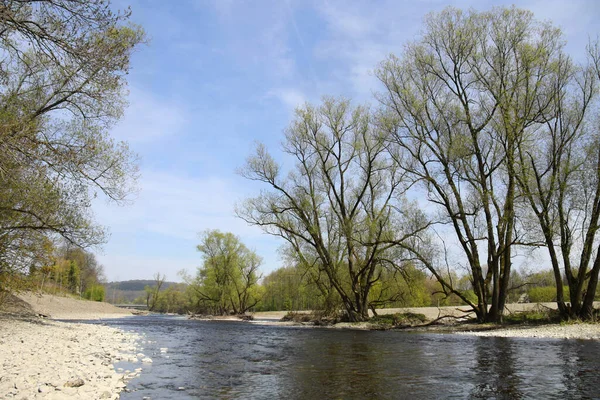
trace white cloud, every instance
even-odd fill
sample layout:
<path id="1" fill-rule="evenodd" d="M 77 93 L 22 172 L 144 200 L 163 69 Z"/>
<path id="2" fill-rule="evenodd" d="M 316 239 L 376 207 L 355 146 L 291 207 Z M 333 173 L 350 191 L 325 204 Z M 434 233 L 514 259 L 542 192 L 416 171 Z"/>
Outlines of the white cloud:
<path id="1" fill-rule="evenodd" d="M 120 140 L 124 140 L 133 144 L 149 142 L 175 135 L 184 127 L 188 119 L 184 107 L 178 104 L 169 102 L 162 99 L 158 98 L 151 93 L 136 87 L 132 87 L 128 98 L 129 102 L 129 106 L 126 110 L 123 118 L 111 132 L 112 136 Z"/>
<path id="2" fill-rule="evenodd" d="M 208 229 L 216 229 L 226 232 L 231 232 L 240 237 L 241 241 L 264 258 L 263 271 L 270 271 L 278 267 L 280 263 L 276 250 L 280 243 L 268 237 L 259 229 L 248 225 L 234 215 L 235 202 L 245 196 L 232 181 L 223 178 L 209 177 L 203 178 L 187 177 L 180 173 L 174 174 L 161 171 L 142 171 L 139 197 L 132 206 L 119 207 L 97 200 L 94 208 L 98 223 L 109 227 L 112 237 L 105 246 L 105 255 L 98 255 L 104 265 L 109 280 L 150 278 L 155 271 L 168 274 L 169 279 L 176 279 L 176 272 L 183 268 L 191 272 L 201 263 L 201 258 L 195 249 L 199 233 Z M 147 256 L 151 254 L 163 254 L 159 257 Z M 161 248 L 155 247 L 157 242 Z"/>
<path id="3" fill-rule="evenodd" d="M 236 191 L 232 182 L 217 177 L 198 178 L 186 177 L 181 174 L 175 174 L 159 171 L 144 170 L 140 183 L 140 193 L 133 206 L 117 207 L 106 204 L 98 204 L 96 211 L 100 222 L 119 232 L 135 232 L 142 231 L 185 239 L 195 239 L 198 233 L 206 229 L 217 229 L 233 232 L 240 235 L 255 235 L 257 231 L 247 227 L 245 223 L 234 216 L 234 204 L 236 199 L 241 198 L 242 194 Z"/>
<path id="4" fill-rule="evenodd" d="M 277 89 L 273 89 L 267 92 L 266 98 L 273 97 L 277 99 L 288 108 L 291 110 L 293 110 L 299 106 L 303 105 L 307 100 L 303 93 L 297 89 L 289 88 L 279 88 Z"/>

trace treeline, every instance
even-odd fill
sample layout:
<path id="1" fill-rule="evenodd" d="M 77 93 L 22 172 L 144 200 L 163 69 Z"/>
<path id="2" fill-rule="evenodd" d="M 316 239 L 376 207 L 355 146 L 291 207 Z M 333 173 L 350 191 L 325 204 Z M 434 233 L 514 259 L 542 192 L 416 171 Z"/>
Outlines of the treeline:
<path id="1" fill-rule="evenodd" d="M 280 268 L 263 277 L 259 273 L 260 258 L 246 248 L 235 235 L 214 230 L 204 232 L 198 249 L 203 255 L 203 263 L 194 276 L 183 274 L 186 283 L 164 285 L 164 277 L 156 273 L 154 281 L 131 281 L 125 285 L 137 293 L 144 283 L 142 294 L 135 299 L 136 304 L 146 304 L 151 311 L 186 314 L 232 315 L 262 311 L 292 311 L 311 310 L 333 315 L 343 308 L 343 300 L 325 277 L 310 275 L 316 271 L 296 266 Z M 469 304 L 460 297 L 446 293 L 438 280 L 415 266 L 407 265 L 400 272 L 385 269 L 370 292 L 369 304 L 373 313 L 382 308 L 457 306 Z M 507 303 L 540 302 L 555 302 L 557 298 L 553 271 L 545 270 L 531 273 L 515 270 L 512 274 L 507 297 Z M 444 278 L 454 282 L 455 287 L 462 290 L 464 296 L 473 301 L 477 300 L 468 275 L 451 274 Z M 600 289 L 594 297 L 600 301 Z"/>
<path id="2" fill-rule="evenodd" d="M 264 278 L 263 285 L 257 285 L 257 257 L 244 248 L 239 259 L 233 249 L 237 244 L 228 234 L 206 233 L 199 249 L 206 259 L 198 275 L 187 279 L 193 308 L 213 313 L 240 312 L 253 308 L 298 308 L 343 309 L 349 321 L 367 320 L 371 309 L 392 305 L 433 305 L 441 302 L 468 304 L 479 322 L 502 322 L 505 305 L 515 294 L 541 300 L 555 300 L 562 318 L 592 319 L 600 269 L 599 239 L 600 203 L 600 129 L 599 120 L 600 44 L 594 40 L 587 45 L 585 61 L 576 64 L 566 52 L 562 32 L 550 23 L 536 20 L 531 12 L 513 7 L 498 7 L 488 12 L 464 11 L 450 7 L 427 16 L 421 36 L 406 45 L 401 56 L 391 55 L 374 70 L 382 86 L 374 106 L 356 106 L 346 99 L 325 97 L 321 104 L 300 106 L 286 131 L 281 150 L 296 163 L 287 171 L 261 143 L 239 171 L 243 177 L 263 185 L 260 194 L 238 205 L 235 212 L 242 220 L 282 239 L 288 267 Z M 513 259 L 534 247 L 544 250 L 552 270 L 553 284 L 534 288 L 514 271 Z"/>
<path id="3" fill-rule="evenodd" d="M 128 150 L 127 143 L 116 143 L 108 133 L 122 115 L 125 105 L 126 81 L 131 53 L 144 39 L 144 31 L 129 22 L 130 11 L 114 11 L 107 0 L 50 0 L 45 1 L 3 1 L 0 5 L 0 49 L 2 56 L 0 73 L 0 295 L 14 288 L 23 276 L 33 273 L 43 286 L 51 285 L 98 299 L 102 298 L 101 287 L 97 285 L 101 274 L 89 254 L 81 250 L 103 243 L 107 238 L 105 229 L 95 223 L 90 209 L 92 199 L 99 195 L 113 202 L 123 203 L 134 189 L 137 176 L 137 156 Z M 56 243 L 68 243 L 69 250 L 55 252 Z"/>
<path id="4" fill-rule="evenodd" d="M 396 294 L 387 288 L 391 277 L 410 274 L 413 267 L 434 277 L 446 297 L 455 296 L 470 307 L 480 322 L 501 322 L 514 275 L 513 258 L 533 248 L 543 248 L 552 270 L 556 303 L 563 319 L 595 319 L 594 303 L 600 270 L 599 234 L 600 206 L 600 131 L 599 118 L 600 46 L 598 40 L 588 43 L 585 60 L 577 64 L 565 51 L 565 41 L 561 31 L 550 23 L 536 20 L 531 12 L 513 7 L 499 7 L 487 12 L 449 8 L 427 16 L 421 36 L 405 45 L 402 55 L 385 58 L 374 71 L 382 86 L 374 106 L 353 106 L 349 100 L 325 97 L 321 104 L 301 106 L 286 131 L 281 150 L 296 163 L 288 172 L 261 143 L 242 169 L 241 175 L 262 185 L 261 193 L 236 207 L 238 217 L 285 241 L 287 256 L 319 287 L 333 291 L 350 321 L 366 321 L 373 306 Z M 464 270 L 469 286 L 454 278 L 457 270 Z"/>
<path id="5" fill-rule="evenodd" d="M 594 320 L 598 314 L 594 307 L 600 271 L 600 41 L 589 41 L 583 61 L 577 63 L 566 53 L 563 33 L 549 22 L 536 20 L 531 12 L 513 7 L 498 7 L 486 12 L 451 8 L 427 15 L 421 35 L 405 45 L 402 54 L 388 56 L 374 71 L 382 86 L 373 105 L 353 105 L 349 99 L 325 97 L 321 103 L 300 106 L 284 134 L 281 150 L 287 156 L 285 169 L 261 143 L 239 171 L 242 176 L 261 185 L 261 192 L 235 207 L 237 217 L 283 240 L 287 269 L 265 278 L 263 287 L 256 284 L 258 257 L 245 249 L 233 251 L 239 244 L 227 234 L 206 232 L 199 249 L 204 255 L 204 264 L 198 275 L 188 279 L 192 306 L 210 313 L 241 312 L 256 307 L 275 308 L 319 306 L 323 309 L 342 309 L 348 321 L 367 321 L 371 309 L 387 305 L 436 304 L 436 297 L 469 306 L 479 322 L 502 322 L 506 303 L 519 291 L 513 259 L 536 248 L 545 254 L 554 282 L 532 290 L 526 281 L 521 284 L 521 294 L 535 299 L 556 301 L 562 319 Z"/>
<path id="6" fill-rule="evenodd" d="M 65 245 L 55 250 L 52 264 L 46 266 L 38 267 L 33 266 L 29 273 L 29 278 L 34 287 L 41 292 L 52 293 L 68 293 L 79 296 L 86 299 L 96 301 L 105 301 L 105 289 L 103 283 L 105 280 L 103 266 L 98 263 L 94 254 L 83 250 L 77 247 Z"/>

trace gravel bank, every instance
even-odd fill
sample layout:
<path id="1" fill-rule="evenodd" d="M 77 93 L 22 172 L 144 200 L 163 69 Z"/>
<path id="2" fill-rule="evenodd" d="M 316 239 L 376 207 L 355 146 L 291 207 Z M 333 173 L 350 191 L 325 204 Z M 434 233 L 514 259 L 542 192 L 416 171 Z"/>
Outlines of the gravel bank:
<path id="1" fill-rule="evenodd" d="M 138 350 L 137 343 L 140 338 L 135 334 L 104 326 L 57 322 L 38 319 L 24 320 L 4 315 L 0 320 L 0 395 L 4 399 L 70 399 L 118 399 L 127 381 L 140 373 L 142 365 L 138 358 L 142 358 L 141 354 L 136 355 Z M 120 360 L 140 362 L 134 371 L 116 372 L 113 363 Z"/>
<path id="2" fill-rule="evenodd" d="M 474 331 L 456 332 L 456 334 L 463 335 L 468 335 L 486 337 L 514 337 L 529 338 L 584 339 L 589 339 L 600 340 L 600 324 L 571 324 L 567 325 L 549 324 L 550 325 L 530 326 L 523 326 L 512 328 L 505 328 L 483 331 Z"/>
<path id="3" fill-rule="evenodd" d="M 44 294 L 36 294 L 29 292 L 17 294 L 17 297 L 29 305 L 35 314 L 40 314 L 54 319 L 69 320 L 90 320 L 110 318 L 118 318 L 132 315 L 131 311 L 119 308 L 107 303 L 90 301 Z"/>

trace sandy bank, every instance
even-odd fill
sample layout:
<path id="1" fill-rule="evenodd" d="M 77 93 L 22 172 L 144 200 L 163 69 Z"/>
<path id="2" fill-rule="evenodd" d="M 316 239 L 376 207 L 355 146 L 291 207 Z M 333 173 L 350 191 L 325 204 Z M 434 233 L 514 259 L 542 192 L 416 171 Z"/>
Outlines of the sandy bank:
<path id="1" fill-rule="evenodd" d="M 29 305 L 35 314 L 40 314 L 54 319 L 71 320 L 87 320 L 113 318 L 123 317 L 132 315 L 131 311 L 119 308 L 107 303 L 82 300 L 66 297 L 55 296 L 46 294 L 36 294 L 29 292 L 17 294 L 17 297 Z"/>
<path id="2" fill-rule="evenodd" d="M 39 398 L 50 399 L 117 399 L 126 382 L 138 374 L 141 370 L 116 372 L 112 363 L 121 360 L 137 361 L 137 342 L 139 338 L 136 334 L 123 332 L 107 326 L 67 323 L 37 319 L 26 320 L 3 316 L 0 320 L 0 392 L 4 398 L 29 399 Z"/>

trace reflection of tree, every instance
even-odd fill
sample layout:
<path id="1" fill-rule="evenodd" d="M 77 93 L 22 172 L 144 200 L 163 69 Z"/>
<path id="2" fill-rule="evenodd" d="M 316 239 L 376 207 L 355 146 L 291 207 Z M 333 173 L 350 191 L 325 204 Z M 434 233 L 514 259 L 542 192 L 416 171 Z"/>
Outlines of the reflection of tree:
<path id="1" fill-rule="evenodd" d="M 600 378 L 597 367 L 599 346 L 598 343 L 590 341 L 580 341 L 576 342 L 570 341 L 561 341 L 559 355 L 562 381 L 565 396 L 575 393 L 585 393 L 588 398 L 600 398 Z"/>
<path id="2" fill-rule="evenodd" d="M 481 340 L 477 340 L 474 345 L 474 349 L 476 361 L 474 380 L 474 387 L 471 393 L 471 398 L 488 398 L 492 397 L 507 398 L 522 398 L 523 396 L 521 389 L 522 382 L 516 370 L 516 361 L 517 355 L 514 341 L 506 338 L 486 338 Z"/>
<path id="3" fill-rule="evenodd" d="M 399 343 L 398 338 L 388 332 L 380 334 L 375 332 L 343 332 L 321 332 L 317 335 L 306 334 L 302 341 L 302 351 L 295 354 L 290 368 L 285 374 L 284 386 L 289 389 L 287 398 L 355 398 L 360 399 L 383 398 L 393 399 L 402 398 L 423 398 L 424 393 L 432 394 L 427 387 L 428 377 L 428 357 L 424 355 L 422 343 L 418 340 L 416 346 L 409 345 L 405 342 Z"/>
<path id="4" fill-rule="evenodd" d="M 364 398 L 373 398 L 377 397 L 380 384 L 377 374 L 379 368 L 377 367 L 379 355 L 378 346 L 365 340 L 360 333 L 356 335 L 345 335 L 334 340 L 325 340 L 320 343 L 307 344 L 294 374 L 290 383 L 294 386 L 299 398 L 312 397 L 317 394 L 318 388 L 326 390 L 320 395 L 325 398 L 335 397 L 340 398 L 354 397 L 358 394 Z"/>

